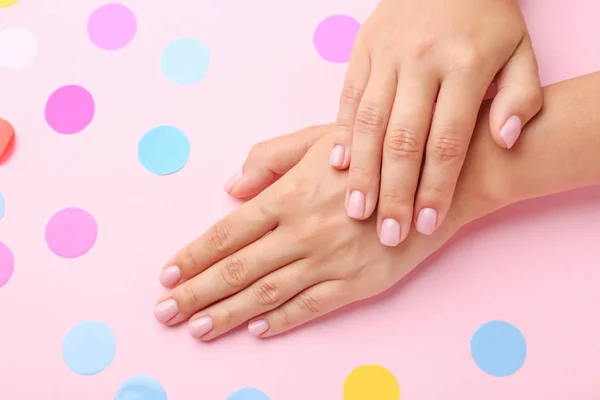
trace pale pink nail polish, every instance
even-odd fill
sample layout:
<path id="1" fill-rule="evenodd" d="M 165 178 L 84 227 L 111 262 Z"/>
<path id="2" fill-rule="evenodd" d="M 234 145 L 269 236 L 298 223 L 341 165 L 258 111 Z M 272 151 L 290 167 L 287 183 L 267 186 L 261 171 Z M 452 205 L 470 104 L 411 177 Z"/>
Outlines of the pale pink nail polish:
<path id="1" fill-rule="evenodd" d="M 267 321 L 265 320 L 258 320 L 253 322 L 248 325 L 248 331 L 253 335 L 258 337 L 264 333 L 269 329 L 269 325 Z"/>
<path id="2" fill-rule="evenodd" d="M 344 146 L 340 145 L 335 145 L 330 154 L 330 158 L 329 162 L 330 166 L 335 167 L 341 167 L 343 163 L 345 154 L 345 151 Z"/>
<path id="3" fill-rule="evenodd" d="M 506 122 L 500 131 L 500 135 L 502 139 L 506 145 L 509 149 L 515 144 L 517 140 L 520 135 L 522 128 L 522 123 L 520 118 L 513 115 Z"/>
<path id="4" fill-rule="evenodd" d="M 350 195 L 348 202 L 347 214 L 349 217 L 357 219 L 362 218 L 365 211 L 365 197 L 363 193 L 355 189 Z"/>
<path id="5" fill-rule="evenodd" d="M 154 311 L 154 315 L 158 322 L 162 323 L 166 323 L 178 314 L 179 310 L 176 301 L 172 299 L 167 300 L 162 302 L 155 306 Z"/>
<path id="6" fill-rule="evenodd" d="M 161 271 L 159 276 L 159 280 L 162 285 L 167 288 L 171 287 L 181 279 L 181 274 L 180 269 L 176 266 L 170 266 Z"/>
<path id="7" fill-rule="evenodd" d="M 210 332 L 214 327 L 212 318 L 208 316 L 204 316 L 194 320 L 189 321 L 188 327 L 190 334 L 194 337 L 198 338 L 203 336 Z"/>
<path id="8" fill-rule="evenodd" d="M 380 241 L 383 245 L 392 247 L 396 246 L 400 243 L 401 229 L 400 224 L 396 220 L 389 218 L 385 218 L 382 222 L 380 234 Z"/>
<path id="9" fill-rule="evenodd" d="M 235 186 L 243 176 L 242 172 L 240 171 L 233 175 L 226 183 L 223 188 L 223 189 L 226 193 L 230 193 Z"/>
<path id="10" fill-rule="evenodd" d="M 431 208 L 423 208 L 419 213 L 416 224 L 417 231 L 423 234 L 429 235 L 433 233 L 435 229 L 437 222 L 437 211 Z"/>

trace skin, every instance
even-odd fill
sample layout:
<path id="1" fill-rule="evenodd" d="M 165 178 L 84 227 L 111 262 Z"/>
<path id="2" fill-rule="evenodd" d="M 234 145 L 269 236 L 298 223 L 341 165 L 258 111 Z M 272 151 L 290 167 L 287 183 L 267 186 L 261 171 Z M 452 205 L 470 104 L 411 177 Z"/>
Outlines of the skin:
<path id="1" fill-rule="evenodd" d="M 377 208 L 377 231 L 383 245 L 396 246 L 407 237 L 413 224 L 422 234 L 431 234 L 442 224 L 449 210 L 458 178 L 463 165 L 483 98 L 491 83 L 496 77 L 499 91 L 490 109 L 489 128 L 494 140 L 501 148 L 510 148 L 516 141 L 522 128 L 542 107 L 542 98 L 537 66 L 528 32 L 516 0 L 382 0 L 363 26 L 356 39 L 340 99 L 337 123 L 344 128 L 332 147 L 330 164 L 336 168 L 349 169 L 345 206 L 350 217 L 360 220 L 369 218 Z"/>
<path id="2" fill-rule="evenodd" d="M 600 144 L 600 116 L 596 110 L 600 97 L 600 72 L 546 87 L 544 110 L 526 127 L 526 134 L 510 152 L 497 146 L 489 132 L 489 102 L 482 107 L 469 154 L 466 159 L 445 224 L 428 237 L 413 230 L 402 244 L 396 247 L 382 247 L 374 230 L 377 221 L 374 217 L 360 221 L 347 218 L 342 206 L 346 190 L 347 172 L 328 168 L 327 155 L 339 132 L 339 125 L 329 125 L 314 127 L 269 141 L 256 147 L 263 161 L 250 154 L 244 169 L 249 176 L 254 176 L 254 189 L 246 188 L 245 195 L 252 193 L 255 197 L 221 220 L 171 258 L 163 267 L 161 282 L 171 290 L 158 301 L 155 314 L 160 323 L 174 325 L 189 320 L 190 334 L 204 341 L 212 340 L 247 322 L 251 334 L 264 338 L 279 334 L 346 305 L 379 294 L 392 286 L 445 243 L 465 224 L 515 202 L 581 187 L 600 184 L 600 160 L 597 155 Z M 174 266 L 180 271 L 180 276 L 167 282 L 163 275 Z M 164 302 L 176 303 L 175 313 L 165 319 Z M 232 194 L 239 195 L 234 188 Z"/>

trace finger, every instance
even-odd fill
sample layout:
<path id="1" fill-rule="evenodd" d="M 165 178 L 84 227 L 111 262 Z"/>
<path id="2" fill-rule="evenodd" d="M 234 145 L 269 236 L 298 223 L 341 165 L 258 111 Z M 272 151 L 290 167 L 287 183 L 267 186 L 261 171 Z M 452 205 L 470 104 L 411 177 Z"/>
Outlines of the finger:
<path id="1" fill-rule="evenodd" d="M 191 318 L 188 327 L 191 335 L 202 340 L 211 340 L 226 333 L 254 317 L 267 312 L 281 305 L 306 288 L 311 286 L 318 282 L 318 278 L 306 268 L 306 263 L 300 260 L 281 268 L 262 278 L 244 290 L 198 313 Z M 253 332 L 259 332 L 266 328 L 265 324 L 257 323 L 252 326 Z"/>
<path id="2" fill-rule="evenodd" d="M 271 139 L 253 146 L 240 172 L 236 173 L 225 185 L 224 191 L 237 198 L 245 198 L 253 196 L 259 193 L 296 165 L 304 156 L 310 147 L 320 138 L 330 130 L 330 125 L 322 125 L 307 128 L 300 131 Z"/>
<path id="3" fill-rule="evenodd" d="M 352 294 L 345 282 L 340 280 L 322 282 L 307 289 L 297 295 L 279 307 L 261 316 L 254 319 L 249 323 L 248 328 L 251 334 L 263 338 L 274 336 L 290 330 L 342 307 L 350 303 L 355 300 Z"/>
<path id="4" fill-rule="evenodd" d="M 462 167 L 474 128 L 481 103 L 489 83 L 483 80 L 479 83 L 472 76 L 456 75 L 451 76 L 442 83 L 429 137 L 426 147 L 425 160 L 415 202 L 416 220 L 416 230 L 423 234 L 432 234 L 442 222 L 450 206 L 457 180 Z"/>
<path id="5" fill-rule="evenodd" d="M 380 189 L 378 207 L 378 219 L 379 237 L 382 244 L 389 246 L 396 246 L 408 235 L 411 225 L 416 192 L 422 163 L 423 155 L 432 117 L 432 110 L 439 88 L 439 78 L 432 74 L 426 74 L 422 71 L 412 71 L 404 67 L 399 74 L 398 88 L 386 134 L 384 139 Z"/>
<path id="6" fill-rule="evenodd" d="M 370 217 L 376 207 L 379 190 L 383 142 L 396 92 L 397 78 L 395 69 L 383 70 L 373 69 L 374 73 L 372 75 L 357 112 L 352 139 L 351 157 L 348 180 L 348 200 L 346 205 L 348 217 L 360 220 Z"/>
<path id="7" fill-rule="evenodd" d="M 296 246 L 288 246 L 293 241 L 276 231 L 247 246 L 241 250 L 223 259 L 193 278 L 172 289 L 168 296 L 160 300 L 155 310 L 156 319 L 160 322 L 170 325 L 176 324 L 188 318 L 193 314 L 220 300 L 240 292 L 264 276 L 281 267 L 289 264 L 299 259 L 302 255 Z"/>
<path id="8" fill-rule="evenodd" d="M 336 120 L 340 130 L 346 133 L 338 136 L 334 142 L 330 156 L 329 162 L 332 167 L 337 168 L 344 169 L 348 168 L 350 157 L 350 150 L 354 125 L 356 114 L 368 82 L 371 68 L 370 56 L 366 48 L 357 44 L 353 48 L 348 68 L 345 76 L 344 85 L 340 97 L 338 114 Z"/>
<path id="9" fill-rule="evenodd" d="M 197 275 L 215 263 L 257 240 L 275 228 L 278 222 L 275 212 L 263 203 L 260 197 L 249 201 L 233 212 L 213 225 L 209 230 L 183 248 L 165 264 L 159 276 L 159 280 L 164 287 L 171 288 Z"/>
<path id="10" fill-rule="evenodd" d="M 490 112 L 490 128 L 493 138 L 499 146 L 510 149 L 515 143 L 520 135 L 523 126 L 539 112 L 542 106 L 543 98 L 537 63 L 529 36 L 527 35 L 522 41 L 499 75 L 498 84 L 498 92 L 493 101 Z"/>

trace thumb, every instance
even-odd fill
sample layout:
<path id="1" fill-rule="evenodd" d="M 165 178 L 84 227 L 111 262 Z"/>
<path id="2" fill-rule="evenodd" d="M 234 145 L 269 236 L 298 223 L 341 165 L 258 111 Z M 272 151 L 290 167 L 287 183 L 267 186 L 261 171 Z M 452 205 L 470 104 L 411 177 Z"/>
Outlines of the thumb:
<path id="1" fill-rule="evenodd" d="M 301 160 L 312 145 L 328 131 L 328 124 L 306 128 L 297 132 L 274 138 L 254 145 L 243 164 L 242 171 L 233 176 L 223 189 L 231 195 L 238 198 L 248 198 L 256 195 L 269 186 L 297 164 Z"/>
<path id="2" fill-rule="evenodd" d="M 498 92 L 493 101 L 490 112 L 490 129 L 495 142 L 501 147 L 510 149 L 516 142 L 524 125 L 538 113 L 542 107 L 543 99 L 537 64 L 529 35 L 526 34 L 512 56 L 502 70 L 498 78 Z"/>

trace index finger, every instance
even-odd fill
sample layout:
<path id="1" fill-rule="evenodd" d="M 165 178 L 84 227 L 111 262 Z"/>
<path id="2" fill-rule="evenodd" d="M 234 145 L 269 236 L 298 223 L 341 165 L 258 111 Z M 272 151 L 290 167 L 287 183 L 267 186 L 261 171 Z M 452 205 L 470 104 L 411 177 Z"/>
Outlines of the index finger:
<path id="1" fill-rule="evenodd" d="M 215 263 L 256 241 L 275 228 L 278 222 L 275 213 L 268 211 L 263 202 L 264 197 L 260 196 L 249 201 L 236 210 L 213 225 L 198 238 L 184 247 L 165 264 L 159 276 L 160 283 L 167 288 L 171 288 L 197 275 Z"/>

